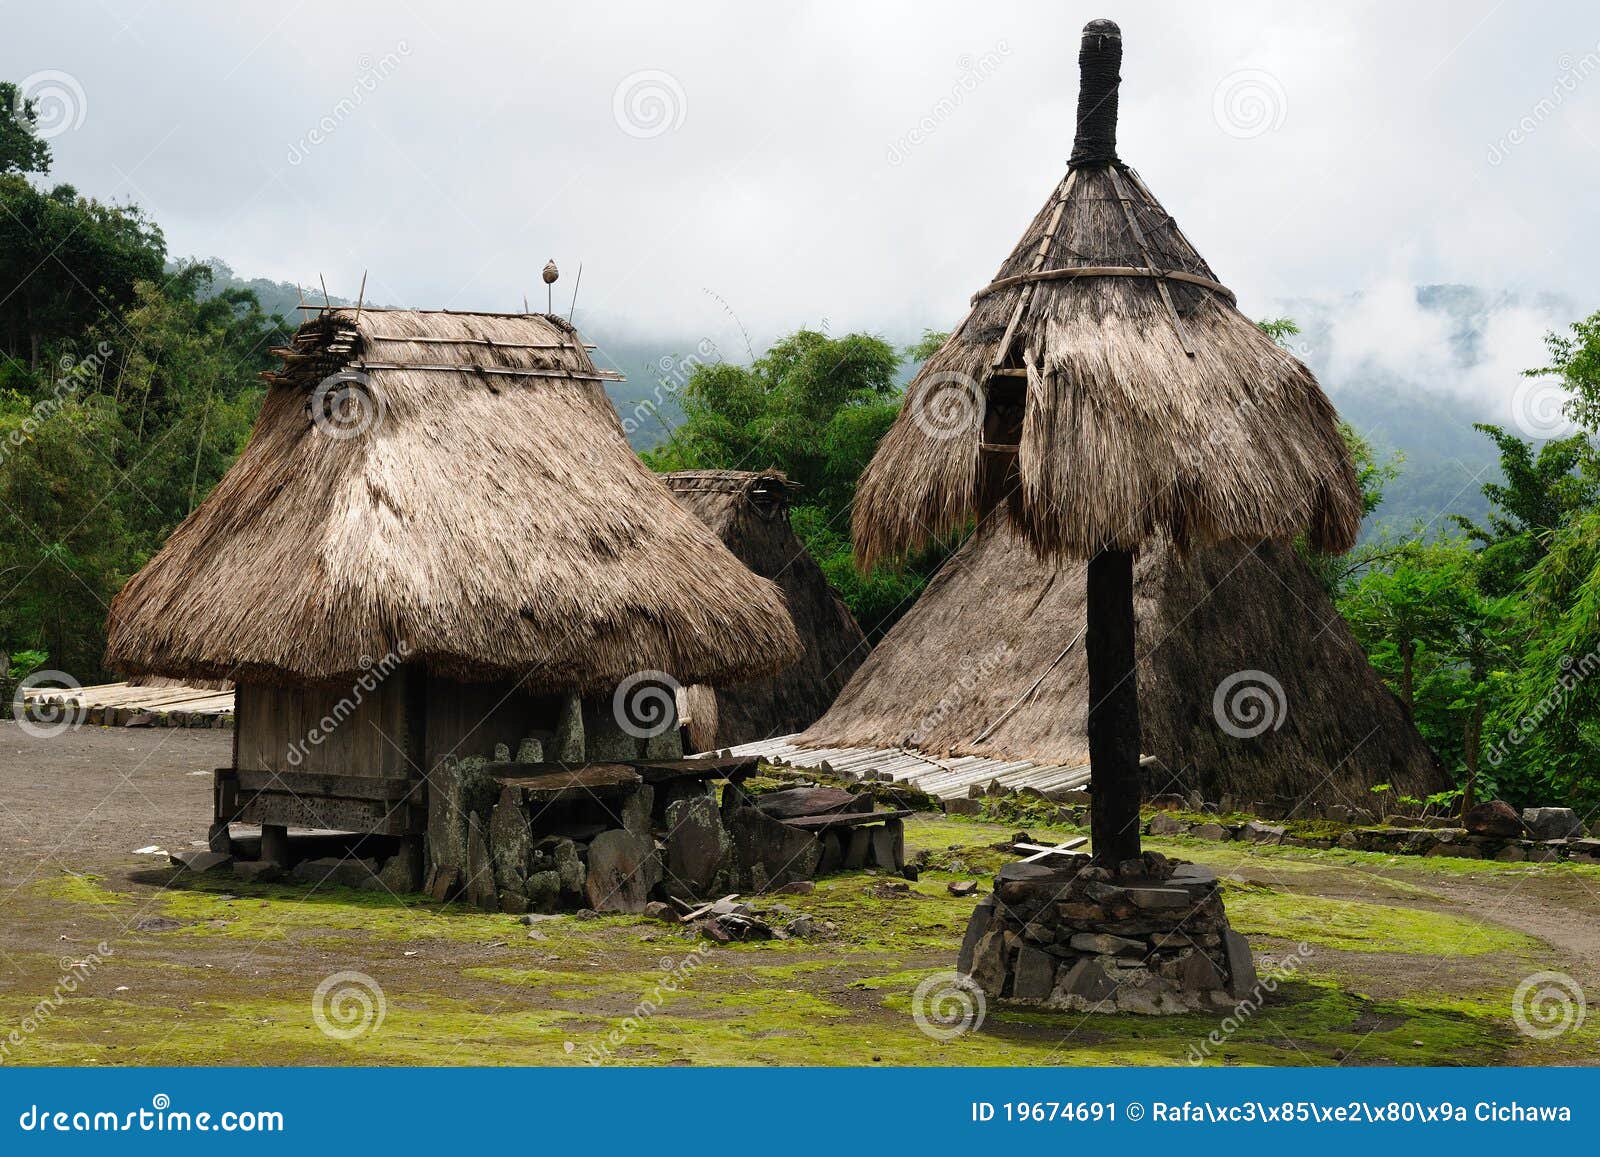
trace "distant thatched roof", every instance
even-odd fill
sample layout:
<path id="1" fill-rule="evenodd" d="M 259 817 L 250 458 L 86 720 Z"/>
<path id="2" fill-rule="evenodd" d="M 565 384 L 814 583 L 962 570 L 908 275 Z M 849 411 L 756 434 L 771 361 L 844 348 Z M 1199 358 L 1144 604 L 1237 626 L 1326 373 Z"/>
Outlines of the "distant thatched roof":
<path id="1" fill-rule="evenodd" d="M 1359 488 L 1331 406 L 1310 371 L 1238 311 L 1233 297 L 1136 173 L 1115 157 L 1114 138 L 1084 149 L 1085 132 L 1105 134 L 1105 124 L 1085 126 L 1080 104 L 1080 139 L 1071 167 L 957 329 L 911 383 L 902 409 L 863 477 L 855 502 L 854 535 L 858 554 L 866 564 L 903 556 L 1004 502 L 1037 548 L 1061 555 L 1087 558 L 1102 548 L 1133 549 L 1157 534 L 1178 545 L 1288 537 L 1304 529 L 1321 549 L 1339 551 L 1353 545 L 1362 513 Z M 1109 113 L 1114 126 L 1120 37 L 1110 22 L 1095 22 L 1084 39 L 1111 51 Z"/>
<path id="2" fill-rule="evenodd" d="M 718 689 L 709 703 L 704 693 L 688 696 L 691 738 L 701 750 L 720 748 L 801 730 L 821 716 L 867 654 L 868 646 L 862 631 L 827 582 L 823 572 L 792 531 L 788 517 L 788 500 L 796 488 L 780 471 L 681 471 L 663 476 L 677 499 L 710 527 L 747 568 L 780 586 L 804 648 L 798 662 L 773 676 Z"/>
<path id="3" fill-rule="evenodd" d="M 1370 786 L 1389 782 L 1397 793 L 1427 794 L 1447 787 L 1442 770 L 1395 697 L 1385 688 L 1327 596 L 1289 546 L 1268 541 L 1255 549 L 1235 543 L 1197 550 L 1181 561 L 1170 549 L 1151 547 L 1138 560 L 1135 593 L 1142 748 L 1161 762 L 1146 772 L 1152 792 L 1195 787 L 1214 800 L 1226 791 L 1243 801 L 1307 797 L 1371 806 Z M 825 716 L 797 741 L 811 747 L 908 747 L 934 756 L 971 755 L 1069 764 L 1088 761 L 1084 564 L 1043 562 L 1010 530 L 986 526 L 939 570 L 914 607 L 877 646 Z"/>
<path id="4" fill-rule="evenodd" d="M 558 316 L 334 309 L 302 325 L 266 397 L 248 447 L 211 494 L 113 601 L 107 662 L 125 673 L 292 683 L 339 679 L 401 647 L 442 675 L 463 680 L 522 679 L 529 690 L 605 690 L 640 669 L 662 669 L 683 682 L 725 683 L 770 673 L 792 660 L 799 646 L 776 585 L 751 575 L 634 455 L 578 333 Z"/>

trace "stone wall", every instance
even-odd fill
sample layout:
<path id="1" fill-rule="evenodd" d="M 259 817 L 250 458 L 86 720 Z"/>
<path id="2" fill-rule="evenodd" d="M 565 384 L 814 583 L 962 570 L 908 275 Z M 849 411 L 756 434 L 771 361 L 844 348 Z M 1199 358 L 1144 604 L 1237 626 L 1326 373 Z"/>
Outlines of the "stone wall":
<path id="1" fill-rule="evenodd" d="M 998 873 L 995 893 L 980 903 L 969 923 L 957 966 L 989 996 L 1079 1011 L 1163 1014 L 1231 1006 L 1256 986 L 1249 946 L 1228 924 L 1216 878 L 1208 869 L 1148 853 L 1113 868 L 1094 865 L 1088 856 L 1056 856 L 1046 863 L 1012 863 Z"/>

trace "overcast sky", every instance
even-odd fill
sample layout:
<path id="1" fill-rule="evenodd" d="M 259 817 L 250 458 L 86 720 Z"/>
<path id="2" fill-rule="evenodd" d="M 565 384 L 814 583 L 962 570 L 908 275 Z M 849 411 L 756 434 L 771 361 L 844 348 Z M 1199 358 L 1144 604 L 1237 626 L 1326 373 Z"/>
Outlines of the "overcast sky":
<path id="1" fill-rule="evenodd" d="M 803 322 L 901 335 L 954 324 L 1061 176 L 1072 137 L 1078 31 L 1089 17 L 1116 18 L 1126 38 L 1119 147 L 1254 316 L 1285 298 L 1387 293 L 1417 283 L 1454 281 L 1599 307 L 1596 201 L 1600 188 L 1600 8 L 1591 3 L 1054 3 L 646 4 L 211 3 L 1 0 L 0 78 L 33 80 L 50 117 L 56 177 L 97 195 L 137 200 L 163 225 L 173 255 L 221 256 L 241 274 L 304 281 L 353 297 L 366 269 L 369 299 L 434 307 L 511 309 L 544 296 L 538 270 L 553 255 L 564 271 L 555 298 L 564 307 L 581 260 L 580 322 L 642 337 L 749 334 L 756 345 Z M 1393 309 L 1367 307 L 1375 335 L 1397 327 Z M 1537 318 L 1521 326 L 1518 341 L 1537 347 Z"/>

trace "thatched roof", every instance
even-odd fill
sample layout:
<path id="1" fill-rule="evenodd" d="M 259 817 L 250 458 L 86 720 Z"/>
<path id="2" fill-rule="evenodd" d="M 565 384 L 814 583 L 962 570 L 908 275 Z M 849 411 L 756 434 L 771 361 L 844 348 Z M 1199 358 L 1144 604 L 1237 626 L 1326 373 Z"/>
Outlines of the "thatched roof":
<path id="1" fill-rule="evenodd" d="M 1085 133 L 1105 133 L 1105 124 L 1087 126 L 1080 104 L 1080 138 L 1070 168 L 944 346 L 922 367 L 861 482 L 854 511 L 855 545 L 864 564 L 899 558 L 1003 503 L 1036 547 L 1057 555 L 1087 558 L 1100 549 L 1134 549 L 1157 534 L 1180 547 L 1223 541 L 1289 537 L 1304 530 L 1321 550 L 1342 551 L 1354 544 L 1362 512 L 1359 488 L 1331 406 L 1309 370 L 1237 310 L 1235 299 L 1133 169 L 1115 157 L 1114 138 L 1085 149 Z M 1120 36 L 1108 21 L 1086 29 L 1084 53 L 1104 53 L 1110 71 L 1109 112 L 1114 126 Z M 1104 115 L 1104 98 L 1089 110 Z"/>
<path id="2" fill-rule="evenodd" d="M 1255 548 L 1235 543 L 1198 549 L 1182 560 L 1169 549 L 1147 548 L 1136 570 L 1138 683 L 1144 751 L 1160 762 L 1145 772 L 1150 792 L 1196 787 L 1214 800 L 1227 791 L 1240 801 L 1310 798 L 1372 806 L 1371 786 L 1380 782 L 1420 796 L 1447 787 L 1444 773 L 1394 695 L 1384 686 L 1320 585 L 1289 546 L 1269 541 Z M 1088 760 L 1084 564 L 1044 562 L 1011 531 L 987 524 L 942 567 L 913 608 L 877 646 L 823 718 L 796 741 L 812 747 L 908 747 L 935 756 L 974 755 L 1068 765 Z M 1279 725 L 1247 738 L 1228 733 L 1218 718 L 1217 694 L 1226 682 L 1220 710 L 1235 730 L 1248 732 L 1270 716 L 1251 717 L 1252 707 L 1265 708 Z M 1283 689 L 1280 702 L 1268 681 L 1250 672 L 1262 672 Z"/>
<path id="3" fill-rule="evenodd" d="M 820 717 L 865 657 L 869 649 L 863 633 L 790 526 L 787 507 L 796 487 L 779 471 L 752 472 L 719 470 L 677 472 L 663 477 L 678 500 L 707 524 L 749 570 L 779 585 L 804 647 L 800 659 L 776 675 L 688 696 L 691 739 L 699 750 L 721 748 L 802 730 Z"/>
<path id="4" fill-rule="evenodd" d="M 679 505 L 632 451 L 577 331 L 557 316 L 333 309 L 302 325 L 268 391 L 249 444 L 206 501 L 177 528 L 159 554 L 125 586 L 111 607 L 107 663 L 125 673 L 286 683 L 338 680 L 404 645 L 438 674 L 466 681 L 516 678 L 530 691 L 603 691 L 640 669 L 662 669 L 683 682 L 724 683 L 769 674 L 794 658 L 799 644 L 777 587 L 744 569 L 714 534 Z"/>

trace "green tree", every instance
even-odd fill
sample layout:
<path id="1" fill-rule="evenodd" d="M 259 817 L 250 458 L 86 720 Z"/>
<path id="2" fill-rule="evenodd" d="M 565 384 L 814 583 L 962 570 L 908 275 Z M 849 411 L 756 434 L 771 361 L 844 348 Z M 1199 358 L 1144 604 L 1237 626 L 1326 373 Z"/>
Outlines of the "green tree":
<path id="1" fill-rule="evenodd" d="M 20 100 L 20 92 L 15 83 L 0 81 L 0 174 L 15 173 L 48 173 L 51 157 L 48 143 L 37 136 L 37 114 L 34 100 Z"/>

